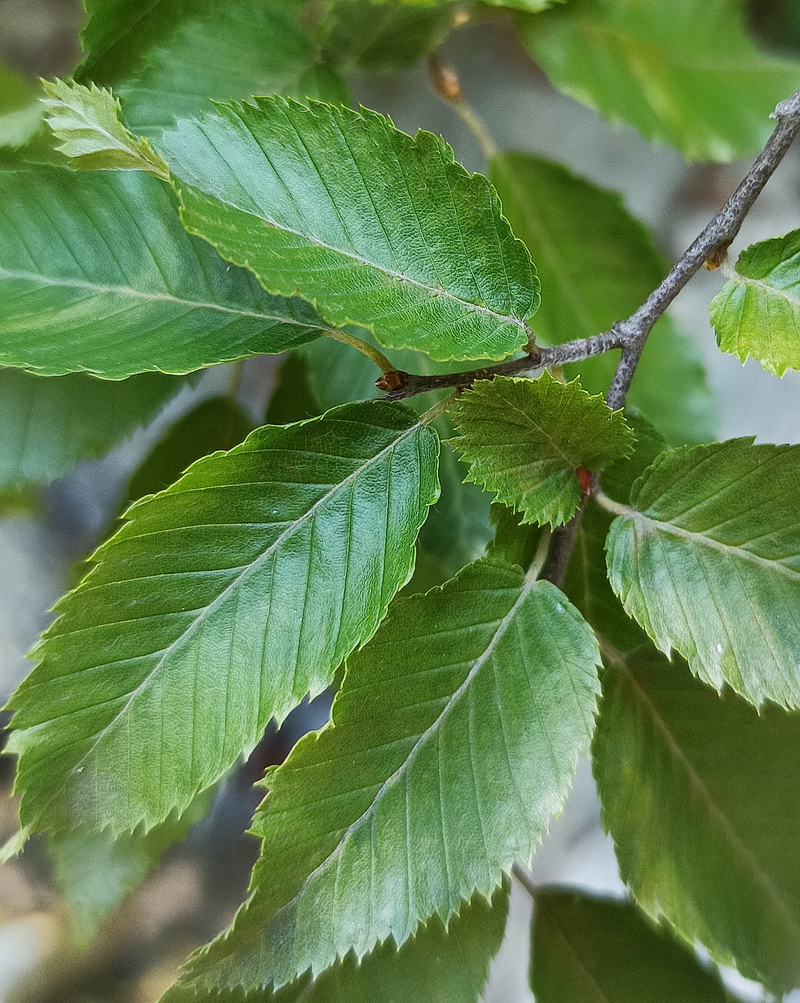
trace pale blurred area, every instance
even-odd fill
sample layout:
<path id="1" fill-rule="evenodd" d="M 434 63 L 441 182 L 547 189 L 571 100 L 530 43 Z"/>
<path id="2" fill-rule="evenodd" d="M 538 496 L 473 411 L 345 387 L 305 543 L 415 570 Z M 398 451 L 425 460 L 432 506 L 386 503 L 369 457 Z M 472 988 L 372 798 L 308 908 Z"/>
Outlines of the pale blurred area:
<path id="1" fill-rule="evenodd" d="M 245 892 L 248 870 L 256 851 L 255 839 L 240 836 L 258 799 L 251 784 L 266 764 L 279 761 L 301 730 L 321 725 L 328 709 L 323 705 L 295 717 L 279 736 L 269 735 L 252 763 L 229 781 L 208 817 L 184 847 L 174 850 L 106 928 L 93 949 L 82 955 L 69 951 L 67 912 L 55 894 L 42 847 L 33 844 L 22 859 L 0 868 L 0 1001 L 152 1003 L 169 985 L 183 956 L 225 924 Z M 622 191 L 629 209 L 653 227 L 662 250 L 673 259 L 682 252 L 740 180 L 747 164 L 688 166 L 671 150 L 650 146 L 630 129 L 611 127 L 597 115 L 553 90 L 506 29 L 481 27 L 463 28 L 444 46 L 445 58 L 457 69 L 467 98 L 486 122 L 499 148 L 527 150 L 561 161 L 598 184 Z M 121 486 L 163 429 L 169 416 L 163 416 L 100 461 L 85 462 L 43 492 L 39 512 L 10 513 L 0 520 L 0 693 L 4 700 L 27 669 L 23 655 L 49 620 L 47 610 L 66 588 L 72 564 L 90 549 L 115 507 Z M 723 279 L 703 271 L 678 298 L 672 312 L 703 354 L 719 402 L 721 438 L 755 433 L 762 441 L 797 441 L 800 430 L 800 376 L 792 372 L 780 381 L 751 361 L 745 366 L 718 351 L 707 320 L 707 305 Z M 536 883 L 570 884 L 622 895 L 611 841 L 601 831 L 597 799 L 588 764 L 582 763 L 571 798 L 533 862 Z M 68 73 L 76 58 L 75 33 L 82 17 L 79 3 L 50 0 L 0 0 L 0 58 L 16 68 L 47 75 Z M 424 66 L 414 71 L 351 80 L 355 100 L 389 114 L 400 128 L 412 132 L 421 127 L 444 134 L 469 170 L 485 168 L 479 147 L 458 118 L 432 94 Z M 733 249 L 800 227 L 800 149 L 794 149 L 759 199 Z M 533 999 L 527 986 L 529 898 L 515 888 L 506 944 L 493 967 L 484 1003 L 524 1003 Z M 245 397 L 254 414 L 262 408 L 274 374 L 274 360 L 255 360 L 246 370 Z M 222 366 L 170 405 L 171 418 L 226 384 Z M 7 797 L 0 804 L 0 840 L 14 832 L 14 806 Z M 743 999 L 762 999 L 756 986 L 733 980 Z M 6 761 L 1 774 L 6 787 L 11 773 Z"/>

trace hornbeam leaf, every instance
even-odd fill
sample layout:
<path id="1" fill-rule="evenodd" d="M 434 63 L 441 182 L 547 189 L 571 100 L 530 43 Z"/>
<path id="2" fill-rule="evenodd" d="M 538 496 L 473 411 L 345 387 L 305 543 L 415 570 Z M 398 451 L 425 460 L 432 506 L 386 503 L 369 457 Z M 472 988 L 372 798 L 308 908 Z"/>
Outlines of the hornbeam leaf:
<path id="1" fill-rule="evenodd" d="M 38 482 L 48 482 L 63 475 L 79 460 L 103 455 L 156 414 L 160 407 L 186 384 L 186 380 L 158 373 L 148 373 L 122 381 L 104 381 L 80 373 L 54 378 L 45 378 L 15 369 L 1 369 L 0 374 L 0 489 Z"/>
<path id="2" fill-rule="evenodd" d="M 529 860 L 552 815 L 562 808 L 576 763 L 592 734 L 597 686 L 597 645 L 589 628 L 559 590 L 547 581 L 525 580 L 519 568 L 486 559 L 467 566 L 452 580 L 426 594 L 399 600 L 371 643 L 351 659 L 327 729 L 300 741 L 282 767 L 268 775 L 270 791 L 252 829 L 265 840 L 261 857 L 254 868 L 251 897 L 235 919 L 233 927 L 191 960 L 181 984 L 197 990 L 279 988 L 309 969 L 319 974 L 351 950 L 357 959 L 390 937 L 400 946 L 434 914 L 446 921 L 476 892 L 488 895 L 516 860 Z"/>
<path id="3" fill-rule="evenodd" d="M 552 161 L 517 152 L 504 152 L 491 159 L 490 176 L 502 200 L 504 214 L 533 255 L 545 295 L 535 320 L 536 335 L 551 345 L 602 332 L 635 311 L 667 274 L 668 263 L 658 249 L 648 228 L 629 213 L 618 194 L 595 185 Z M 715 437 L 715 412 L 698 350 L 667 315 L 658 322 L 649 338 L 627 400 L 644 411 L 674 445 L 708 441 Z M 568 375 L 580 375 L 582 385 L 592 393 L 606 392 L 619 359 L 615 351 L 565 367 Z M 671 376 L 679 368 L 682 380 L 676 382 Z"/>
<path id="4" fill-rule="evenodd" d="M 744 363 L 749 356 L 757 359 L 764 368 L 782 377 L 787 369 L 800 370 L 800 230 L 795 230 L 783 237 L 771 239 L 752 245 L 742 252 L 726 283 L 712 301 L 709 310 L 720 348 L 735 355 Z"/>
<path id="5" fill-rule="evenodd" d="M 546 889 L 537 892 L 532 937 L 531 960 L 531 985 L 538 1003 L 564 1003 L 569 1000 L 584 1003 L 685 1003 L 725 1003 L 730 1000 L 716 973 L 701 966 L 696 957 L 672 938 L 667 931 L 657 929 L 630 903 L 618 900 L 596 898 L 566 890 Z"/>
<path id="6" fill-rule="evenodd" d="M 364 109 L 359 113 L 314 102 L 307 106 L 279 97 L 256 98 L 257 106 L 230 103 L 198 121 L 182 122 L 160 140 L 181 195 L 186 229 L 210 241 L 226 259 L 250 268 L 270 292 L 286 295 L 298 293 L 316 304 L 323 316 L 334 324 L 354 323 L 372 329 L 381 342 L 393 348 L 415 348 L 438 360 L 505 357 L 525 345 L 530 335 L 524 321 L 538 308 L 538 280 L 526 249 L 512 234 L 492 188 L 483 176 L 466 174 L 442 139 L 421 131 L 413 140 L 377 113 Z"/>
<path id="7" fill-rule="evenodd" d="M 642 907 L 654 916 L 663 915 L 690 945 L 701 942 L 719 964 L 735 965 L 744 974 L 780 992 L 800 985 L 800 794 L 800 715 L 767 705 L 760 713 L 728 690 L 721 696 L 694 679 L 681 661 L 671 664 L 651 647 L 631 657 L 613 657 L 603 675 L 603 695 L 593 751 L 594 770 L 601 799 L 604 825 L 614 838 L 621 874 Z"/>
<path id="8" fill-rule="evenodd" d="M 112 380 L 155 369 L 178 374 L 253 354 L 276 353 L 315 338 L 323 324 L 306 302 L 269 296 L 247 272 L 231 268 L 204 243 L 188 236 L 181 227 L 170 191 L 154 177 L 140 172 L 75 174 L 65 170 L 45 167 L 0 173 L 0 365 L 23 368 L 48 376 L 85 370 Z"/>
<path id="9" fill-rule="evenodd" d="M 39 101 L 40 92 L 37 84 L 0 64 L 0 148 L 5 147 L 19 148 L 28 142 L 38 130 L 42 119 L 43 109 Z"/>
<path id="10" fill-rule="evenodd" d="M 116 833 L 150 827 L 186 805 L 256 743 L 269 718 L 280 720 L 308 693 L 321 693 L 346 655 L 374 632 L 392 596 L 411 574 L 415 536 L 436 493 L 437 440 L 409 408 L 368 401 L 335 409 L 319 419 L 286 427 L 264 426 L 228 453 L 216 453 L 195 463 L 176 484 L 131 506 L 125 525 L 95 553 L 92 572 L 56 608 L 60 615 L 34 651 L 41 662 L 10 699 L 14 730 L 8 749 L 20 755 L 16 788 L 22 792 L 21 823 L 50 830 L 107 828 Z"/>
<path id="11" fill-rule="evenodd" d="M 399 949 L 389 941 L 358 962 L 350 955 L 312 980 L 309 974 L 275 992 L 269 989 L 244 995 L 240 990 L 199 992 L 178 985 L 163 997 L 162 1003 L 344 1003 L 394 1003 L 406 999 L 423 1000 L 427 1003 L 477 1003 L 487 979 L 489 962 L 500 948 L 507 916 L 508 888 L 505 883 L 489 901 L 478 895 L 446 924 L 435 916 Z"/>
<path id="12" fill-rule="evenodd" d="M 557 525 L 567 522 L 575 513 L 582 497 L 576 467 L 597 471 L 632 451 L 634 437 L 621 412 L 611 412 L 601 396 L 592 397 L 575 381 L 565 384 L 545 373 L 537 380 L 497 377 L 491 381 L 479 381 L 462 397 L 453 418 L 460 435 L 451 442 L 471 465 L 468 479 L 498 493 L 496 499 L 521 511 L 524 522 Z"/>
<path id="13" fill-rule="evenodd" d="M 760 53 L 745 31 L 743 5 L 725 0 L 694 0 L 670 6 L 659 0 L 572 0 L 567 6 L 535 16 L 520 14 L 517 23 L 523 42 L 557 87 L 615 122 L 631 124 L 650 140 L 670 144 L 689 159 L 726 161 L 758 152 L 771 132 L 770 114 L 778 102 L 800 86 L 800 63 Z"/>
<path id="14" fill-rule="evenodd" d="M 800 707 L 800 509 L 797 502 L 800 486 L 800 446 L 753 445 L 752 439 L 738 439 L 706 446 L 677 449 L 662 453 L 634 485 L 630 507 L 612 525 L 606 546 L 611 584 L 626 608 L 665 654 L 674 648 L 686 658 L 694 672 L 717 689 L 726 683 L 758 706 L 767 698 L 783 706 Z"/>
<path id="15" fill-rule="evenodd" d="M 91 84 L 88 88 L 73 82 L 56 81 L 42 83 L 46 97 L 42 101 L 46 109 L 46 121 L 55 136 L 62 144 L 56 148 L 71 160 L 77 169 L 142 170 L 153 174 L 163 180 L 169 180 L 168 168 L 146 140 L 134 137 L 120 120 L 120 103 L 110 91 Z"/>

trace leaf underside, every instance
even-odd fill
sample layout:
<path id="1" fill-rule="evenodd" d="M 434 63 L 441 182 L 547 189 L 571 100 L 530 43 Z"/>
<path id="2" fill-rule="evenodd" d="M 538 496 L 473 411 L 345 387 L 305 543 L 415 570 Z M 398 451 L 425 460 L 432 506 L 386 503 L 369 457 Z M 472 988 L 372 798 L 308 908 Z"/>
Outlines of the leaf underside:
<path id="1" fill-rule="evenodd" d="M 149 827 L 186 806 L 197 791 L 211 784 L 256 742 L 271 716 L 280 721 L 305 695 L 321 693 L 346 655 L 375 631 L 392 596 L 411 575 L 415 536 L 436 493 L 437 439 L 408 408 L 379 402 L 346 405 L 319 419 L 288 427 L 266 426 L 253 432 L 241 446 L 200 460 L 169 490 L 145 498 L 128 509 L 126 525 L 96 552 L 92 572 L 55 608 L 61 614 L 34 651 L 41 662 L 9 701 L 15 712 L 9 750 L 20 754 L 16 788 L 22 792 L 21 823 L 47 829 L 110 828 L 114 833 Z"/>

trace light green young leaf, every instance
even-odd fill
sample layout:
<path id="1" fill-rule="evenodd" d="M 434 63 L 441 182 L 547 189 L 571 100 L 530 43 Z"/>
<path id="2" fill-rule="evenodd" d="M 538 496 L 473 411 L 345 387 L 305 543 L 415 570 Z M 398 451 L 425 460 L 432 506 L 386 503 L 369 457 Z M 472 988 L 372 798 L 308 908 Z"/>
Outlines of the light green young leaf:
<path id="1" fill-rule="evenodd" d="M 306 975 L 276 992 L 269 989 L 245 995 L 239 991 L 198 991 L 178 985 L 166 994 L 162 1003 L 264 1003 L 396 1003 L 401 1000 L 423 1000 L 427 1003 L 477 1003 L 487 979 L 489 963 L 500 947 L 507 917 L 508 887 L 504 884 L 489 901 L 479 894 L 446 924 L 435 916 L 399 949 L 391 942 L 384 943 L 359 962 L 350 955 L 312 980 Z"/>
<path id="2" fill-rule="evenodd" d="M 155 369 L 178 374 L 253 354 L 280 352 L 318 336 L 322 322 L 306 302 L 269 296 L 248 272 L 231 268 L 204 243 L 188 236 L 180 225 L 173 196 L 161 182 L 142 172 L 75 174 L 65 170 L 43 168 L 0 172 L 0 323 L 4 332 L 0 346 L 0 365 L 25 368 L 47 376 L 85 370 L 113 380 Z"/>
<path id="3" fill-rule="evenodd" d="M 169 170 L 147 141 L 134 137 L 120 120 L 120 104 L 110 90 L 99 88 L 92 83 L 88 88 L 76 83 L 57 80 L 43 82 L 45 97 L 41 99 L 46 109 L 46 121 L 60 145 L 56 148 L 72 161 L 76 169 L 95 170 L 101 169 L 146 171 L 165 181 L 169 180 Z"/>
<path id="4" fill-rule="evenodd" d="M 671 144 L 688 159 L 726 161 L 758 152 L 773 128 L 768 116 L 779 101 L 800 87 L 800 63 L 760 53 L 745 31 L 743 5 L 729 0 L 686 0 L 673 6 L 658 0 L 572 0 L 565 6 L 537 16 L 519 15 L 517 23 L 523 42 L 556 86 L 614 122 L 627 122 L 652 141 Z"/>
<path id="5" fill-rule="evenodd" d="M 145 374 L 123 381 L 103 381 L 81 373 L 55 378 L 44 378 L 18 370 L 4 369 L 0 371 L 0 490 L 31 483 L 45 483 L 63 475 L 80 459 L 102 456 L 137 428 L 147 422 L 169 398 L 176 394 L 186 381 L 182 379 L 158 373 Z"/>
<path id="6" fill-rule="evenodd" d="M 253 432 L 241 446 L 200 460 L 169 490 L 140 500 L 127 511 L 127 523 L 95 553 L 93 571 L 56 608 L 60 615 L 34 651 L 41 662 L 11 698 L 13 733 L 7 749 L 20 755 L 16 789 L 22 792 L 21 822 L 48 831 L 107 828 L 113 833 L 147 829 L 184 807 L 255 744 L 270 717 L 280 721 L 307 694 L 320 694 L 346 655 L 373 634 L 391 598 L 411 575 L 415 536 L 436 493 L 437 438 L 406 407 L 379 402 L 346 405 L 316 420 L 287 427 L 266 426 Z"/>
<path id="7" fill-rule="evenodd" d="M 728 272 L 728 280 L 709 305 L 710 319 L 715 329 L 719 348 L 736 356 L 744 363 L 749 356 L 757 359 L 764 368 L 782 377 L 787 369 L 800 370 L 800 229 L 783 236 L 753 244 L 741 253 L 734 271 Z"/>
<path id="8" fill-rule="evenodd" d="M 784 706 L 800 707 L 800 446 L 753 445 L 752 439 L 737 439 L 705 446 L 672 450 L 661 454 L 634 486 L 630 507 L 613 523 L 606 545 L 611 584 L 626 608 L 665 654 L 674 648 L 688 660 L 693 672 L 718 689 L 726 682 L 757 706 L 767 699 Z"/>
<path id="9" fill-rule="evenodd" d="M 667 274 L 668 265 L 647 228 L 628 212 L 618 194 L 593 184 L 553 162 L 522 153 L 500 153 L 490 162 L 490 175 L 502 200 L 504 214 L 532 253 L 545 294 L 533 326 L 541 340 L 553 345 L 599 333 L 634 312 Z M 669 317 L 663 317 L 650 336 L 627 401 L 642 410 L 675 445 L 707 441 L 715 437 L 716 417 L 713 398 L 707 385 L 698 349 L 677 330 Z M 569 375 L 580 375 L 583 386 L 593 393 L 606 393 L 617 364 L 616 351 L 566 367 Z M 672 375 L 677 369 L 682 373 L 678 386 Z"/>
<path id="10" fill-rule="evenodd" d="M 160 140 L 181 195 L 184 223 L 189 231 L 205 238 L 227 259 L 251 268 L 270 292 L 289 295 L 297 292 L 314 303 L 325 318 L 337 325 L 353 323 L 372 329 L 381 342 L 393 348 L 414 348 L 440 360 L 505 357 L 522 347 L 530 337 L 525 321 L 539 306 L 538 280 L 526 249 L 511 233 L 493 189 L 482 175 L 467 175 L 443 140 L 421 131 L 414 139 L 395 129 L 386 118 L 365 108 L 359 113 L 314 102 L 309 106 L 277 97 L 257 98 L 257 107 L 231 103 L 199 121 L 181 123 Z"/>
<path id="11" fill-rule="evenodd" d="M 800 985 L 800 845 L 796 837 L 800 821 L 796 766 L 800 761 L 800 716 L 769 705 L 758 712 L 728 690 L 721 696 L 694 679 L 681 661 L 671 663 L 651 648 L 626 659 L 615 657 L 603 674 L 603 697 L 593 751 L 595 775 L 602 803 L 604 825 L 614 838 L 621 873 L 642 907 L 654 916 L 663 915 L 690 945 L 701 942 L 719 964 L 734 964 L 744 974 L 780 992 Z"/>
<path id="12" fill-rule="evenodd" d="M 39 87 L 35 82 L 16 73 L 4 66 L 0 65 L 0 148 L 6 147 L 17 148 L 22 146 L 30 140 L 40 127 L 43 114 L 43 109 L 39 101 L 40 93 Z"/>
<path id="13" fill-rule="evenodd" d="M 115 837 L 109 831 L 89 832 L 80 830 L 51 837 L 48 842 L 48 852 L 53 861 L 56 880 L 71 912 L 73 934 L 78 943 L 85 944 L 95 936 L 101 923 L 133 891 L 141 884 L 169 847 L 185 839 L 192 827 L 206 815 L 211 803 L 210 791 L 197 796 L 182 816 L 169 818 L 146 834 L 133 833 Z"/>
<path id="14" fill-rule="evenodd" d="M 566 890 L 550 889 L 537 892 L 532 937 L 531 960 L 531 985 L 538 1003 L 564 1003 L 570 1001 L 589 1003 L 723 1003 L 730 1000 L 716 973 L 701 966 L 696 957 L 672 938 L 669 933 L 654 926 L 630 903 L 618 900 L 596 898 Z"/>
<path id="15" fill-rule="evenodd" d="M 524 522 L 559 525 L 570 520 L 580 504 L 581 493 L 576 467 L 597 471 L 632 451 L 634 438 L 621 412 L 611 412 L 601 396 L 592 397 L 575 381 L 566 385 L 545 373 L 537 380 L 497 377 L 490 381 L 479 381 L 461 398 L 453 417 L 459 434 L 451 443 L 470 464 L 469 480 L 497 493 L 498 500 L 522 512 Z"/>
<path id="16" fill-rule="evenodd" d="M 252 830 L 264 839 L 262 855 L 254 870 L 251 896 L 228 931 L 190 961 L 182 984 L 195 989 L 280 987 L 306 971 L 322 972 L 351 950 L 358 959 L 390 936 L 399 946 L 433 915 L 448 920 L 473 893 L 489 894 L 516 860 L 529 860 L 552 815 L 562 808 L 576 763 L 593 731 L 598 653 L 591 631 L 560 591 L 547 581 L 524 580 L 521 570 L 487 559 L 465 567 L 454 579 L 424 595 L 398 600 L 372 642 L 352 658 L 333 708 L 331 727 L 301 740 L 281 767 L 269 775 L 270 792 Z"/>
<path id="17" fill-rule="evenodd" d="M 344 103 L 348 101 L 347 87 L 329 67 L 316 67 L 312 42 L 300 23 L 307 0 L 228 0 L 224 3 L 196 5 L 190 10 L 173 3 L 158 37 L 137 56 L 134 73 L 121 79 L 116 89 L 121 97 L 125 119 L 139 134 L 156 137 L 179 120 L 212 108 L 210 99 L 227 100 L 277 92 L 300 97 L 317 97 Z"/>

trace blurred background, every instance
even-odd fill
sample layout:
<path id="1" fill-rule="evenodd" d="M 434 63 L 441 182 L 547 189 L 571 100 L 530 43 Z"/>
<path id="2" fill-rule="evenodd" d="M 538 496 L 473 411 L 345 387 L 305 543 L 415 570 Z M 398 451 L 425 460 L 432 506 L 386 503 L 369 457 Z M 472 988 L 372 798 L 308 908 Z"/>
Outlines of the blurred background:
<path id="1" fill-rule="evenodd" d="M 249 869 L 257 853 L 256 839 L 242 834 L 260 797 L 252 785 L 267 765 L 280 762 L 300 734 L 325 722 L 329 704 L 324 698 L 295 712 L 279 732 L 270 729 L 252 758 L 222 784 L 207 817 L 192 830 L 185 844 L 167 851 L 157 868 L 106 924 L 90 948 L 78 950 L 70 939 L 69 916 L 42 848 L 34 839 L 21 857 L 0 868 L 0 1000 L 150 1003 L 171 983 L 183 956 L 226 924 L 245 893 Z M 736 186 L 748 164 L 689 165 L 668 148 L 651 146 L 629 128 L 615 127 L 551 87 L 505 25 L 457 28 L 442 50 L 460 76 L 465 96 L 484 120 L 499 148 L 531 151 L 562 162 L 597 184 L 621 191 L 629 209 L 652 228 L 661 249 L 671 260 L 680 254 Z M 6 502 L 0 510 L 0 696 L 4 701 L 28 669 L 23 656 L 49 620 L 49 609 L 71 582 L 75 566 L 93 547 L 115 513 L 128 478 L 171 422 L 202 400 L 224 391 L 232 376 L 228 366 L 206 372 L 195 386 L 184 390 L 155 420 L 100 460 L 81 462 L 66 476 L 34 494 Z M 800 426 L 800 375 L 791 372 L 782 380 L 718 352 L 707 318 L 708 303 L 723 281 L 718 274 L 701 272 L 678 297 L 672 313 L 703 357 L 718 406 L 720 439 L 751 433 L 768 442 L 798 441 Z M 570 884 L 622 894 L 612 845 L 600 828 L 598 806 L 588 763 L 580 766 L 571 798 L 533 861 L 536 882 Z M 40 76 L 68 75 L 79 57 L 77 38 L 84 16 L 79 0 L 0 0 L 0 60 L 13 69 Z M 431 90 L 425 65 L 407 71 L 349 77 L 354 101 L 390 114 L 399 128 L 412 132 L 421 127 L 445 135 L 468 170 L 485 170 L 480 147 L 458 117 Z M 732 250 L 800 226 L 800 148 L 793 149 L 756 204 Z M 526 979 L 529 898 L 515 892 L 506 944 L 494 965 L 484 1003 L 521 1003 L 532 1000 Z M 800 15 L 793 2 L 752 3 L 753 29 L 772 47 L 800 49 Z M 240 402 L 254 420 L 265 411 L 280 359 L 249 360 L 238 375 Z M 16 807 L 9 793 L 11 762 L 0 758 L 0 841 L 14 833 Z M 758 988 L 730 976 L 744 999 L 762 999 Z"/>

